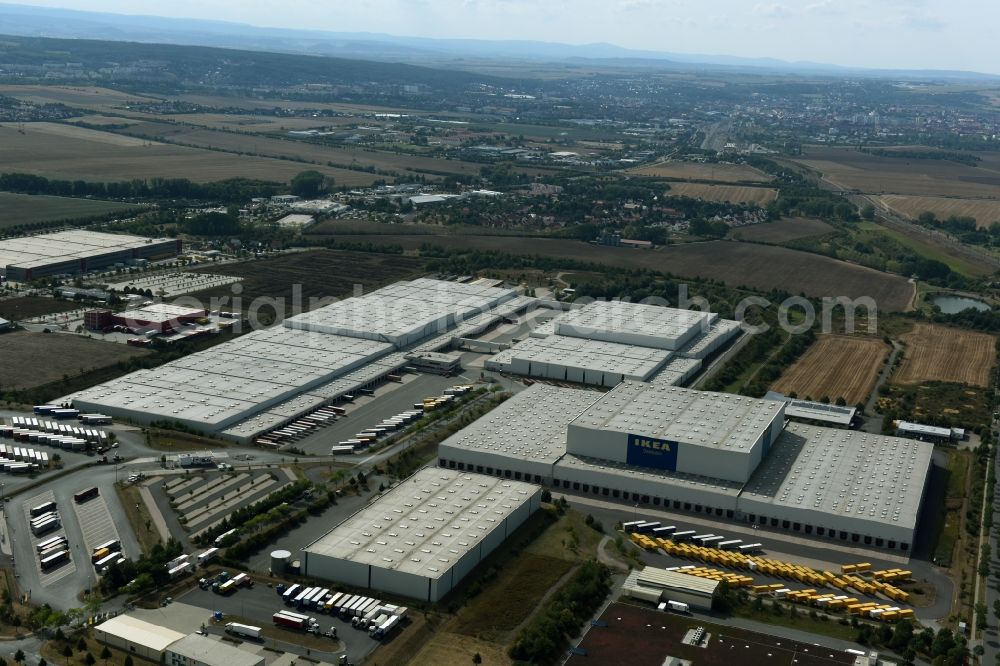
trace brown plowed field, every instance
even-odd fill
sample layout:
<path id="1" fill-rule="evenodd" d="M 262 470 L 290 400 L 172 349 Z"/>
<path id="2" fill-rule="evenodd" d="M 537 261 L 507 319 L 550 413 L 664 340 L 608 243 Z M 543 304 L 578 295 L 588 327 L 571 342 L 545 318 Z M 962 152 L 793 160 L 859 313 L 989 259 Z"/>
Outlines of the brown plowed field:
<path id="1" fill-rule="evenodd" d="M 680 162 L 664 162 L 664 163 L 636 168 L 630 171 L 632 174 L 669 179 L 684 180 L 704 180 L 731 183 L 748 182 L 769 182 L 773 177 L 747 165 Z"/>
<path id="2" fill-rule="evenodd" d="M 755 242 L 772 243 L 781 243 L 802 238 L 823 235 L 833 231 L 833 227 L 827 223 L 817 219 L 807 218 L 787 218 L 776 221 L 734 228 L 730 234 L 733 239 Z"/>
<path id="3" fill-rule="evenodd" d="M 786 394 L 793 392 L 802 399 L 808 397 L 816 401 L 826 396 L 832 401 L 842 397 L 849 406 L 865 401 L 873 389 L 889 348 L 884 342 L 876 338 L 827 335 L 821 335 L 795 363 L 770 388 Z"/>
<path id="4" fill-rule="evenodd" d="M 647 250 L 600 246 L 572 240 L 508 236 L 430 235 L 353 235 L 334 236 L 352 242 L 361 237 L 366 244 L 399 246 L 416 254 L 424 243 L 461 251 L 482 250 L 524 255 L 535 255 L 594 263 L 623 268 L 642 268 L 670 273 L 675 276 L 721 280 L 730 287 L 748 287 L 763 291 L 779 289 L 814 297 L 873 298 L 880 311 L 904 311 L 908 309 L 915 288 L 904 278 L 819 255 L 776 246 L 724 241 L 698 242 Z"/>
<path id="5" fill-rule="evenodd" d="M 975 167 L 945 160 L 911 159 L 871 155 L 850 147 L 809 146 L 804 148 L 802 156 L 792 161 L 821 172 L 827 181 L 848 190 L 856 190 L 870 194 L 891 194 L 978 198 L 995 198 L 1000 184 L 1000 165 L 987 158 Z"/>
<path id="6" fill-rule="evenodd" d="M 764 187 L 753 187 L 733 185 L 721 185 L 698 183 L 675 182 L 670 184 L 669 196 L 683 196 L 716 202 L 743 203 L 752 203 L 763 206 L 777 199 L 777 190 Z"/>
<path id="7" fill-rule="evenodd" d="M 930 381 L 953 382 L 986 388 L 988 384 L 991 370 L 996 360 L 995 338 L 988 334 L 931 324 L 918 323 L 908 332 L 902 335 L 901 339 L 907 346 L 904 352 L 902 364 L 896 373 L 893 382 L 901 384 L 917 384 Z"/>
<path id="8" fill-rule="evenodd" d="M 941 220 L 951 216 L 975 218 L 979 227 L 985 228 L 996 222 L 1000 222 L 1000 200 L 951 198 L 945 197 L 888 195 L 878 197 L 880 202 L 893 211 L 910 218 L 917 218 L 922 212 L 929 211 L 933 213 Z"/>

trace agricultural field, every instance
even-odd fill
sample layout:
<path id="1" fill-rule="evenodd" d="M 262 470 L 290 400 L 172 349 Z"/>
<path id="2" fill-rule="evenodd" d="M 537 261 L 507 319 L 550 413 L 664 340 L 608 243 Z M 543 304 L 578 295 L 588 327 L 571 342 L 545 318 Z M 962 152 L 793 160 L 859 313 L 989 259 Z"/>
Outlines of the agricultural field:
<path id="1" fill-rule="evenodd" d="M 619 268 L 641 268 L 669 273 L 675 276 L 721 280 L 730 287 L 748 287 L 764 291 L 775 289 L 801 291 L 810 297 L 841 296 L 856 298 L 867 296 L 874 299 L 881 311 L 903 311 L 909 309 L 915 288 L 904 278 L 814 254 L 776 246 L 724 241 L 697 242 L 649 250 L 597 246 L 577 241 L 526 237 L 482 236 L 373 235 L 363 238 L 367 243 L 402 246 L 409 253 L 417 254 L 424 242 L 458 251 L 483 250 L 596 263 Z"/>
<path id="2" fill-rule="evenodd" d="M 81 308 L 80 304 L 71 301 L 39 296 L 20 296 L 0 300 L 0 317 L 11 321 L 15 321 L 73 310 Z"/>
<path id="3" fill-rule="evenodd" d="M 366 293 L 392 282 L 416 277 L 422 273 L 422 261 L 416 258 L 336 250 L 317 250 L 290 253 L 275 257 L 214 267 L 198 267 L 198 272 L 243 277 L 241 297 L 243 309 L 249 308 L 255 299 L 266 298 L 285 305 L 284 316 L 290 316 L 296 307 L 306 310 L 310 309 L 310 299 L 342 298 L 354 294 L 357 286 Z M 210 299 L 227 297 L 231 300 L 220 303 L 223 309 L 232 305 L 233 289 L 231 285 L 193 293 L 189 296 L 208 304 Z"/>
<path id="4" fill-rule="evenodd" d="M 5 192 L 0 192 L 0 230 L 18 225 L 58 221 L 100 216 L 117 212 L 127 212 L 140 208 L 134 204 L 78 198 L 18 194 Z"/>
<path id="5" fill-rule="evenodd" d="M 804 148 L 803 155 L 791 161 L 821 173 L 825 180 L 840 188 L 881 195 L 892 194 L 907 195 L 982 198 L 996 197 L 1000 179 L 1000 163 L 986 161 L 975 167 L 943 160 L 909 159 L 876 156 L 861 152 L 854 148 L 809 146 Z"/>
<path id="6" fill-rule="evenodd" d="M 990 372 L 996 360 L 995 338 L 988 334 L 932 324 L 916 323 L 912 330 L 899 337 L 906 344 L 902 363 L 891 381 L 904 385 L 928 382 L 950 382 L 985 388 L 989 385 Z"/>
<path id="7" fill-rule="evenodd" d="M 145 139 L 59 123 L 0 123 L 0 143 L 4 150 L 4 169 L 65 180 L 117 181 L 138 178 L 185 178 L 200 182 L 216 181 L 239 177 L 286 182 L 303 170 L 314 169 L 333 177 L 339 185 L 366 186 L 380 178 L 374 174 L 263 157 L 243 156 L 180 146 L 168 145 Z"/>
<path id="8" fill-rule="evenodd" d="M 38 85 L 6 85 L 0 85 L 0 94 L 33 103 L 42 104 L 63 104 L 74 107 L 95 110 L 102 110 L 123 108 L 129 104 L 158 102 L 158 98 L 119 91 L 106 88 Z"/>
<path id="9" fill-rule="evenodd" d="M 752 204 L 763 206 L 775 200 L 778 193 L 776 189 L 761 187 L 752 187 L 732 185 L 723 185 L 696 183 L 686 183 L 674 182 L 670 184 L 669 196 L 683 196 L 717 202 Z"/>
<path id="10" fill-rule="evenodd" d="M 481 165 L 457 160 L 449 160 L 367 149 L 326 146 L 302 140 L 289 140 L 256 135 L 247 135 L 177 124 L 157 122 L 147 122 L 132 125 L 123 130 L 130 136 L 160 139 L 168 142 L 233 153 L 244 152 L 266 157 L 289 159 L 317 165 L 334 164 L 344 166 L 372 167 L 384 172 L 420 172 L 474 175 L 479 173 Z M 350 174 L 358 172 L 346 170 Z"/>
<path id="11" fill-rule="evenodd" d="M 880 204 L 891 211 L 909 218 L 915 218 L 924 212 L 929 211 L 935 214 L 940 220 L 953 216 L 975 218 L 979 227 L 988 227 L 994 223 L 1000 223 L 1000 200 L 954 198 L 926 196 L 885 195 L 876 198 Z"/>
<path id="12" fill-rule="evenodd" d="M 870 337 L 821 335 L 793 365 L 772 385 L 770 389 L 787 395 L 794 392 L 798 397 L 816 400 L 827 398 L 832 402 L 842 397 L 848 406 L 866 401 L 874 387 L 890 348 L 882 340 Z"/>
<path id="13" fill-rule="evenodd" d="M 735 228 L 729 234 L 735 240 L 777 244 L 798 239 L 824 235 L 834 231 L 834 227 L 827 223 L 817 219 L 807 218 L 787 218 L 776 221 Z"/>
<path id="14" fill-rule="evenodd" d="M 97 369 L 113 365 L 121 361 L 148 354 L 148 351 L 121 344 L 99 341 L 73 334 L 54 333 L 50 334 L 17 331 L 0 335 L 0 358 L 4 359 L 3 373 L 0 377 L 0 390 L 19 390 L 38 387 L 61 380 L 65 376 L 72 377 Z"/>
<path id="15" fill-rule="evenodd" d="M 671 162 L 663 163 L 635 168 L 628 172 L 632 174 L 674 180 L 702 180 L 729 183 L 739 183 L 743 182 L 758 183 L 764 183 L 772 180 L 771 176 L 752 167 L 744 165 L 717 163 Z"/>

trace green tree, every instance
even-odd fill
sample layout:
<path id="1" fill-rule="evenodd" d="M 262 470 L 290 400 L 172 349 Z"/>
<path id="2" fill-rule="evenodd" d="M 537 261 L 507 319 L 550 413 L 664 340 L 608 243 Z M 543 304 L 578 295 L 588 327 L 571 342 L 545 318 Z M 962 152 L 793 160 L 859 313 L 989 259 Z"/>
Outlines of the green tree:
<path id="1" fill-rule="evenodd" d="M 18 649 L 15 654 L 14 657 L 15 662 L 20 663 L 25 662 L 26 656 L 22 649 Z"/>
<path id="2" fill-rule="evenodd" d="M 100 655 L 100 658 L 105 660 L 110 659 L 112 655 L 108 647 L 104 645 Z"/>
<path id="3" fill-rule="evenodd" d="M 87 651 L 84 661 L 87 666 L 92 666 L 96 663 L 96 659 L 91 652 Z"/>
<path id="4" fill-rule="evenodd" d="M 875 208 L 870 203 L 861 209 L 861 217 L 865 220 L 871 221 L 875 219 Z"/>
<path id="5" fill-rule="evenodd" d="M 292 180 L 290 191 L 294 195 L 304 198 L 314 198 L 325 192 L 332 184 L 332 179 L 328 179 L 324 174 L 314 170 L 309 170 L 298 173 Z"/>

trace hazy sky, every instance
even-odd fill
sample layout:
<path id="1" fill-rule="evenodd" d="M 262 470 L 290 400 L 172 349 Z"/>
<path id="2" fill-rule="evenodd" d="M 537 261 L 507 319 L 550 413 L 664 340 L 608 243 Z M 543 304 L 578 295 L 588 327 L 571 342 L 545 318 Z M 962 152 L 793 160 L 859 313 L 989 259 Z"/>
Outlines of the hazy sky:
<path id="1" fill-rule="evenodd" d="M 871 67 L 961 69 L 1000 73 L 1000 44 L 994 33 L 1000 25 L 1000 2 L 993 0 L 671 0 L 139 0 L 20 0 L 19 4 L 190 18 L 216 19 L 278 27 L 380 32 L 401 35 L 498 39 L 528 39 L 572 43 L 609 42 L 628 47 L 680 52 L 766 57 Z"/>

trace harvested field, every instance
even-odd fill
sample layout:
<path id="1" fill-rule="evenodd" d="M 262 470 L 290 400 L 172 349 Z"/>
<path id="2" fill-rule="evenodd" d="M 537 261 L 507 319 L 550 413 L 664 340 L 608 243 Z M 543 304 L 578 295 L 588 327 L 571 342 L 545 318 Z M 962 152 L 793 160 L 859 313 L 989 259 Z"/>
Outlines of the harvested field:
<path id="1" fill-rule="evenodd" d="M 120 361 L 148 354 L 148 351 L 125 345 L 100 341 L 73 334 L 49 334 L 18 331 L 0 335 L 0 357 L 3 361 L 3 373 L 0 385 L 1 390 L 18 390 L 36 387 L 61 380 L 65 376 L 72 377 L 96 369 L 116 364 Z"/>
<path id="2" fill-rule="evenodd" d="M 341 298 L 352 295 L 357 287 L 366 293 L 392 282 L 415 277 L 421 273 L 423 262 L 417 258 L 335 250 L 317 250 L 286 254 L 276 257 L 215 267 L 199 266 L 197 272 L 229 275 L 243 278 L 241 296 L 243 309 L 249 308 L 255 299 L 268 298 L 285 305 L 284 315 L 289 316 L 296 310 L 309 310 L 323 303 L 319 299 Z M 230 299 L 219 304 L 224 308 L 232 304 L 233 292 L 231 285 L 189 294 L 208 306 L 209 299 L 226 297 Z"/>
<path id="3" fill-rule="evenodd" d="M 683 196 L 701 199 L 708 201 L 736 203 L 750 203 L 763 206 L 777 199 L 777 190 L 763 187 L 753 187 L 730 185 L 720 185 L 697 183 L 675 183 L 670 184 L 669 196 Z"/>
<path id="4" fill-rule="evenodd" d="M 702 666 L 729 666 L 740 663 L 757 666 L 763 664 L 775 666 L 829 666 L 854 664 L 854 654 L 822 647 L 815 643 L 800 643 L 787 639 L 705 621 L 704 619 L 657 611 L 649 606 L 641 606 L 634 602 L 615 602 L 607 608 L 600 618 L 608 623 L 605 627 L 586 627 L 586 634 L 579 645 L 587 650 L 587 656 L 570 656 L 566 663 L 574 666 L 627 663 L 631 666 L 662 666 L 669 655 Z M 707 638 L 703 646 L 684 644 L 686 632 L 704 626 Z"/>
<path id="5" fill-rule="evenodd" d="M 0 317 L 13 321 L 73 310 L 81 308 L 80 304 L 70 301 L 38 296 L 23 296 L 0 300 Z"/>
<path id="6" fill-rule="evenodd" d="M 171 178 L 187 178 L 201 183 L 239 177 L 286 182 L 301 171 L 315 169 L 333 177 L 338 185 L 365 186 L 380 178 L 374 174 L 263 157 L 250 157 L 186 147 L 161 144 L 138 138 L 56 123 L 31 123 L 23 125 L 3 122 L 0 126 L 0 143 L 4 150 L 4 169 L 66 180 L 113 181 L 158 177 Z"/>
<path id="7" fill-rule="evenodd" d="M 124 212 L 140 208 L 132 204 L 117 202 L 86 199 L 0 192 L 0 208 L 3 212 L 0 222 L 0 229 L 26 224 L 42 222 L 50 222 L 100 216 L 120 211 Z"/>
<path id="8" fill-rule="evenodd" d="M 874 299 L 880 310 L 903 311 L 909 308 L 915 288 L 905 278 L 810 253 L 774 246 L 724 241 L 699 242 L 648 250 L 598 246 L 572 240 L 514 237 L 473 236 L 375 235 L 363 237 L 365 242 L 380 245 L 398 245 L 411 252 L 418 252 L 422 244 L 427 243 L 459 251 L 482 250 L 528 255 L 536 255 L 623 268 L 644 268 L 683 277 L 717 279 L 732 287 L 743 286 L 764 291 L 775 289 L 805 293 L 809 297 L 846 296 L 852 299 L 867 296 Z M 337 237 L 351 241 L 351 235 Z"/>
<path id="9" fill-rule="evenodd" d="M 0 94 L 39 104 L 64 104 L 78 108 L 99 109 L 122 108 L 129 104 L 158 102 L 157 98 L 97 87 L 80 87 L 37 85 L 0 85 Z"/>
<path id="10" fill-rule="evenodd" d="M 941 220 L 953 216 L 975 218 L 979 227 L 988 227 L 992 224 L 1000 222 L 1000 200 L 970 199 L 924 196 L 885 195 L 876 198 L 883 206 L 901 215 L 914 219 L 927 210 L 933 213 Z"/>
<path id="11" fill-rule="evenodd" d="M 343 166 L 357 165 L 392 172 L 422 172 L 478 175 L 482 165 L 456 160 L 449 160 L 372 150 L 326 146 L 303 140 L 289 140 L 259 136 L 250 136 L 179 124 L 148 122 L 130 126 L 122 131 L 132 136 L 163 140 L 168 142 L 230 152 L 251 152 L 257 155 L 298 160 L 320 165 L 331 163 Z"/>
<path id="12" fill-rule="evenodd" d="M 906 195 L 984 198 L 997 197 L 997 188 L 1000 184 L 1000 164 L 985 160 L 977 167 L 942 160 L 908 159 L 874 156 L 849 147 L 821 147 L 811 146 L 805 148 L 802 156 L 793 161 L 820 172 L 828 182 L 844 189 L 860 191 L 869 194 L 899 194 Z"/>
<path id="13" fill-rule="evenodd" d="M 659 164 L 641 167 L 630 170 L 631 174 L 676 180 L 703 180 L 727 183 L 738 183 L 743 182 L 764 183 L 772 180 L 771 176 L 752 167 L 746 165 L 681 162 L 665 162 Z"/>
<path id="14" fill-rule="evenodd" d="M 818 219 L 804 218 L 785 218 L 777 221 L 743 227 L 734 228 L 729 235 L 735 240 L 767 243 L 781 243 L 802 238 L 822 235 L 835 231 L 831 225 Z"/>
<path id="15" fill-rule="evenodd" d="M 906 345 L 901 366 L 893 377 L 893 383 L 906 384 L 917 384 L 934 381 L 960 383 L 984 388 L 988 386 L 991 370 L 996 360 L 995 338 L 988 334 L 932 324 L 916 323 L 912 330 L 899 337 Z"/>
<path id="16" fill-rule="evenodd" d="M 794 392 L 798 397 L 819 400 L 825 397 L 833 402 L 842 397 L 849 406 L 866 401 L 874 386 L 889 350 L 888 346 L 878 338 L 829 335 L 821 335 L 795 363 L 771 386 L 772 390 L 787 394 Z"/>

